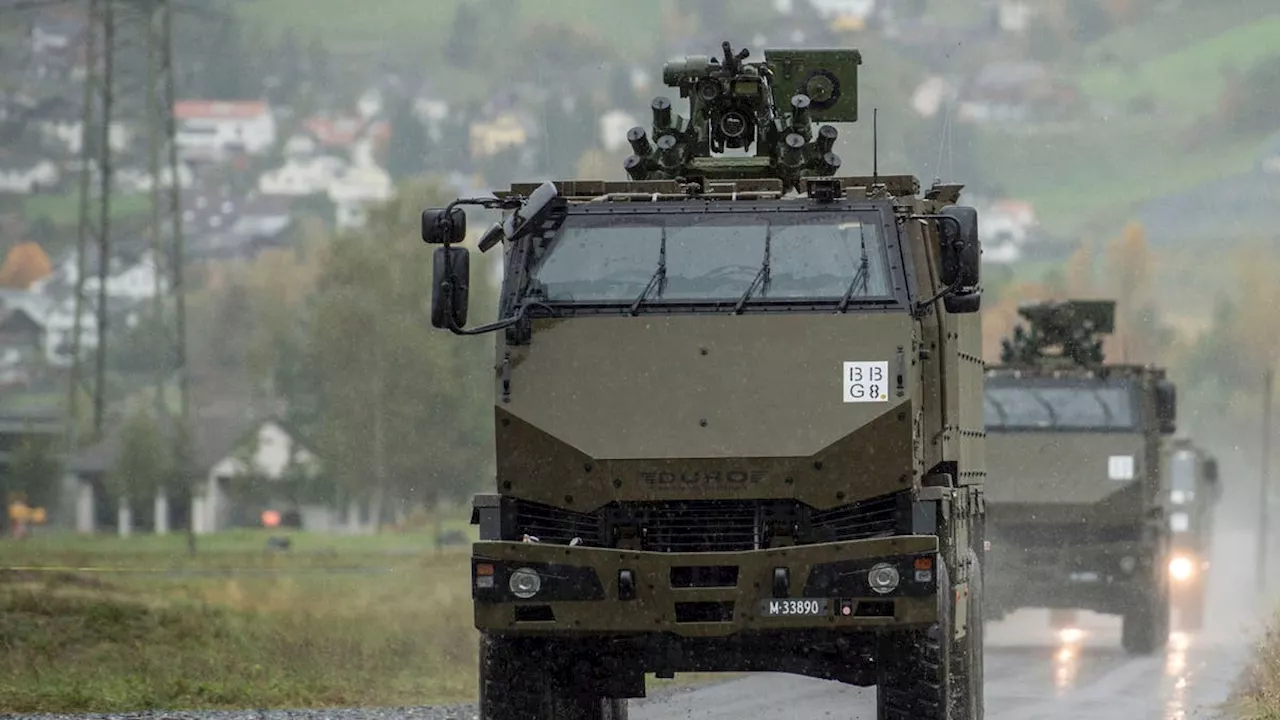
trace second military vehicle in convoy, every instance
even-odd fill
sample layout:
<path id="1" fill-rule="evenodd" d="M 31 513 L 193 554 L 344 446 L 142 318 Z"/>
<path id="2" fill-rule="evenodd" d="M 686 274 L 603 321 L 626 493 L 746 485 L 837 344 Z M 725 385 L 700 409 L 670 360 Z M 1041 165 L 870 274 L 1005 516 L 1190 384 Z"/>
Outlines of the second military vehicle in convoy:
<path id="1" fill-rule="evenodd" d="M 988 451 L 987 616 L 994 619 L 1021 608 L 1080 609 L 1123 616 L 1122 645 L 1130 652 L 1143 655 L 1164 646 L 1169 630 L 1170 527 L 1165 514 L 1166 496 L 1162 465 L 1164 438 L 1175 431 L 1176 389 L 1160 367 L 1105 362 L 1100 336 L 1114 331 L 1114 302 L 1101 300 L 1035 304 L 1018 310 L 1028 326 L 1019 326 L 1003 345 L 1001 364 L 987 368 L 984 409 Z"/>
<path id="2" fill-rule="evenodd" d="M 1170 444 L 1166 461 L 1169 504 L 1169 522 L 1172 548 L 1169 569 L 1174 619 L 1179 630 L 1200 630 L 1203 622 L 1206 582 L 1209 574 L 1213 532 L 1213 513 L 1221 494 L 1216 457 L 1187 438 L 1178 438 Z"/>
<path id="3" fill-rule="evenodd" d="M 462 200 L 423 214 L 423 239 L 436 244 L 432 324 L 461 335 L 499 331 L 495 359 L 496 493 L 476 496 L 473 517 L 480 530 L 471 565 L 476 627 L 482 632 L 480 712 L 484 719 L 622 718 L 626 699 L 645 695 L 645 672 L 782 671 L 879 688 L 879 719 L 981 718 L 983 469 L 977 215 L 957 202 L 960 186 L 936 184 L 922 195 L 913 176 L 840 176 L 835 127 L 814 123 L 856 121 L 858 52 L 853 50 L 770 50 L 755 64 L 723 44 L 723 59 L 696 56 L 667 64 L 663 80 L 691 102 L 688 116 L 678 116 L 667 97 L 652 101 L 653 127 L 630 130 L 629 182 L 572 181 L 514 186 L 492 198 Z M 499 321 L 466 328 L 469 261 L 463 204 L 504 209 L 508 215 L 479 238 L 478 250 L 505 249 Z"/>

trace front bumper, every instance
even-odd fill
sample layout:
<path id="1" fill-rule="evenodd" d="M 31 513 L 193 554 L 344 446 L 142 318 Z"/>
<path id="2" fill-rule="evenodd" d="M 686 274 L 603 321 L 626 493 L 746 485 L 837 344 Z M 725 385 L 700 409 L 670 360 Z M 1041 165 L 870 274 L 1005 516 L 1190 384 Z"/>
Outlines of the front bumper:
<path id="1" fill-rule="evenodd" d="M 473 545 L 472 582 L 476 627 L 485 631 L 543 634 L 603 634 L 669 633 L 689 637 L 729 636 L 739 632 L 828 628 L 856 630 L 904 626 L 927 626 L 937 619 L 936 561 L 939 547 L 936 536 L 889 537 L 738 552 L 669 553 L 485 540 Z M 899 585 L 890 593 L 878 594 L 868 585 L 868 573 L 874 564 L 887 562 L 899 571 Z M 522 568 L 531 568 L 541 577 L 541 588 L 529 599 L 516 598 L 508 585 L 512 572 Z M 788 600 L 818 600 L 823 612 L 802 615 L 770 614 L 771 604 Z M 812 610 L 814 603 L 791 605 L 791 609 Z M 785 568 L 784 582 L 778 581 L 778 568 Z M 785 605 L 773 605 L 773 612 L 788 610 Z"/>
<path id="2" fill-rule="evenodd" d="M 1150 548 L 1136 542 L 1121 542 L 1080 546 L 1019 548 L 993 543 L 987 552 L 986 601 L 992 613 L 1010 612 L 1020 608 L 1080 609 L 1106 613 L 1117 613 L 1143 599 L 1144 595 L 1152 586 L 1157 572 L 1167 572 L 1166 568 L 1154 568 Z"/>

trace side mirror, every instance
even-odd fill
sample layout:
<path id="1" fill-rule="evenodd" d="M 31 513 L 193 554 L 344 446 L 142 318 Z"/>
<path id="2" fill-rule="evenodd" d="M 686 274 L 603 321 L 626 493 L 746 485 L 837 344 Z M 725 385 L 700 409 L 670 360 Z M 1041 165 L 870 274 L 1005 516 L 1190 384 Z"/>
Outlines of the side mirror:
<path id="1" fill-rule="evenodd" d="M 465 326 L 468 313 L 470 262 L 470 254 L 468 248 L 456 246 L 446 246 L 435 249 L 433 257 L 433 287 L 431 313 L 431 324 L 437 328 L 460 328 Z"/>
<path id="2" fill-rule="evenodd" d="M 939 220 L 941 241 L 942 281 L 948 285 L 956 285 L 965 290 L 977 288 L 980 284 L 981 246 L 978 231 L 978 214 L 974 208 L 965 206 L 947 206 L 941 210 L 940 214 L 953 220 Z"/>
<path id="3" fill-rule="evenodd" d="M 505 238 L 505 234 L 502 223 L 494 223 L 482 236 L 478 244 L 478 248 L 480 252 L 485 253 L 494 246 L 500 243 Z"/>
<path id="4" fill-rule="evenodd" d="M 559 196 L 558 190 L 552 182 L 545 182 L 531 193 L 523 205 L 509 216 L 504 223 L 503 229 L 506 239 L 514 241 L 528 233 L 544 220 L 551 209 L 553 201 Z"/>
<path id="5" fill-rule="evenodd" d="M 1163 380 L 1157 383 L 1155 390 L 1156 410 L 1156 416 L 1160 432 L 1165 435 L 1170 435 L 1176 432 L 1177 407 L 1176 390 L 1175 384 L 1167 380 Z"/>
<path id="6" fill-rule="evenodd" d="M 967 314 L 980 312 L 982 295 L 980 291 L 974 291 L 966 293 L 957 293 L 944 296 L 943 300 L 944 306 L 947 312 L 953 314 Z"/>
<path id="7" fill-rule="evenodd" d="M 430 244 L 441 244 L 460 243 L 466 236 L 466 215 L 461 207 L 454 207 L 446 218 L 446 208 L 439 208 L 424 210 L 421 217 L 421 234 L 424 242 Z"/>

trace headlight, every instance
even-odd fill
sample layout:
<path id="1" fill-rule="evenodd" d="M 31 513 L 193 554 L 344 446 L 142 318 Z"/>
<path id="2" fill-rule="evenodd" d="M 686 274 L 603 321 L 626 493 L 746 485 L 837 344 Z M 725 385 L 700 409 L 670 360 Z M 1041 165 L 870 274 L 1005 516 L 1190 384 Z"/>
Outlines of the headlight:
<path id="1" fill-rule="evenodd" d="M 1185 581 L 1191 578 L 1195 571 L 1194 564 L 1191 559 L 1183 556 L 1177 556 L 1170 561 L 1169 568 L 1170 575 L 1174 580 L 1181 581 Z"/>
<path id="2" fill-rule="evenodd" d="M 1131 556 L 1125 556 L 1120 559 L 1119 564 L 1122 571 L 1126 573 L 1132 573 L 1136 567 L 1136 559 Z"/>
<path id="3" fill-rule="evenodd" d="M 541 577 L 531 568 L 521 568 L 513 571 L 509 579 L 509 590 L 517 597 L 523 599 L 531 598 L 537 594 L 541 587 Z"/>
<path id="4" fill-rule="evenodd" d="M 868 575 L 868 582 L 872 590 L 880 594 L 886 594 L 891 592 L 898 586 L 900 578 L 897 569 L 888 563 L 877 563 L 870 571 Z"/>
<path id="5" fill-rule="evenodd" d="M 1170 515 L 1170 524 L 1172 532 L 1184 532 L 1188 531 L 1190 524 L 1189 514 L 1183 512 L 1176 512 Z"/>

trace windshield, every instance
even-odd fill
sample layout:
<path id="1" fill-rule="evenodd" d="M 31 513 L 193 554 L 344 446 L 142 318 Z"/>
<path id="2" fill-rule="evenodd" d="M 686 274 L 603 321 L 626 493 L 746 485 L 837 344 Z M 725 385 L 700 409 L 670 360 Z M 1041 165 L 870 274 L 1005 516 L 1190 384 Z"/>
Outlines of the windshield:
<path id="1" fill-rule="evenodd" d="M 847 214 L 780 213 L 776 215 L 655 215 L 626 217 L 572 217 L 535 259 L 530 288 L 549 303 L 631 303 L 644 291 L 665 261 L 665 282 L 656 283 L 644 300 L 649 303 L 737 301 L 752 286 L 767 258 L 768 270 L 752 299 L 840 301 L 851 288 L 853 300 L 891 297 L 890 273 L 877 215 L 873 213 Z"/>
<path id="2" fill-rule="evenodd" d="M 1192 450 L 1179 450 L 1172 454 L 1169 465 L 1170 488 L 1176 493 L 1194 493 L 1197 488 L 1197 456 Z"/>
<path id="3" fill-rule="evenodd" d="M 984 417 L 987 430 L 1028 429 L 1073 430 L 1132 430 L 1138 427 L 1130 388 L 1126 385 L 1036 382 L 1016 385 L 988 383 L 984 395 Z"/>

